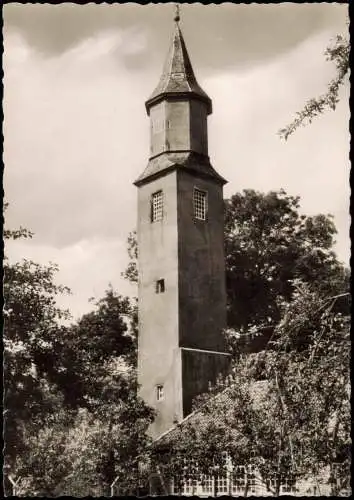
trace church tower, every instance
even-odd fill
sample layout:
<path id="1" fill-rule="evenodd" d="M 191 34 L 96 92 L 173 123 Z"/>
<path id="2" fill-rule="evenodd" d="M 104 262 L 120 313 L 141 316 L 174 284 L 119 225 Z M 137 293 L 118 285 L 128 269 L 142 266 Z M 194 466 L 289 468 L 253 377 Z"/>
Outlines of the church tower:
<path id="1" fill-rule="evenodd" d="M 150 434 L 156 438 L 190 413 L 193 399 L 196 395 L 207 390 L 209 382 L 214 382 L 217 376 L 228 364 L 229 356 L 226 352 L 221 331 L 226 325 L 226 305 L 223 218 L 223 186 L 226 182 L 212 167 L 208 154 L 207 117 L 212 113 L 212 104 L 210 99 L 197 83 L 179 24 L 179 15 L 177 11 L 173 37 L 160 81 L 145 106 L 150 120 L 150 158 L 147 166 L 135 183 L 138 189 L 138 225 L 139 311 L 138 376 L 141 397 L 158 412 Z"/>

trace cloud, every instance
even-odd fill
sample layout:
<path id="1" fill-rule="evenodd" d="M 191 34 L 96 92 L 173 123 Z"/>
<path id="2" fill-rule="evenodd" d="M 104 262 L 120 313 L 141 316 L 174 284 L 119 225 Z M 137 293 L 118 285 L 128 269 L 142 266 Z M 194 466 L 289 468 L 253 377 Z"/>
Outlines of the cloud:
<path id="1" fill-rule="evenodd" d="M 220 5 L 184 4 L 182 8 L 182 22 L 188 46 L 192 54 L 199 62 L 199 67 L 211 71 L 226 67 L 249 66 L 260 60 L 268 59 L 292 49 L 306 38 L 329 27 L 343 28 L 343 21 L 347 14 L 347 6 L 338 4 L 305 4 L 287 3 L 275 5 L 257 4 L 247 5 L 226 2 Z M 170 37 L 173 13 L 173 4 L 152 4 L 141 6 L 132 3 L 107 5 L 103 4 L 98 5 L 91 3 L 84 5 L 65 3 L 57 5 L 39 4 L 29 4 L 23 5 L 14 3 L 4 6 L 4 19 L 5 29 L 16 30 L 22 34 L 30 46 L 47 57 L 54 57 L 77 45 L 84 39 L 96 36 L 104 31 L 132 29 L 145 30 L 148 42 L 146 56 L 135 63 L 137 69 L 147 63 L 158 66 L 165 53 L 166 40 Z M 127 65 L 133 60 L 127 53 Z M 193 36 L 197 28 L 198 36 Z"/>

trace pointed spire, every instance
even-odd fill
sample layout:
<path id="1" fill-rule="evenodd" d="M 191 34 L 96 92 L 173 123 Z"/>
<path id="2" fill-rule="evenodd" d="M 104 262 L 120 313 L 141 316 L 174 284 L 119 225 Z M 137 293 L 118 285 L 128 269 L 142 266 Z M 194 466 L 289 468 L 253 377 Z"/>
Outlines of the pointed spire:
<path id="1" fill-rule="evenodd" d="M 180 8 L 179 3 L 176 3 L 175 6 L 175 15 L 174 20 L 177 24 L 180 20 Z"/>
<path id="2" fill-rule="evenodd" d="M 175 30 L 159 83 L 150 97 L 146 102 L 146 107 L 148 114 L 151 106 L 169 96 L 178 97 L 191 95 L 205 102 L 208 107 L 208 114 L 212 113 L 212 105 L 211 100 L 199 85 L 194 74 L 183 36 L 179 26 L 180 18 L 179 4 L 176 4 L 176 10 L 174 18 L 175 24 Z"/>

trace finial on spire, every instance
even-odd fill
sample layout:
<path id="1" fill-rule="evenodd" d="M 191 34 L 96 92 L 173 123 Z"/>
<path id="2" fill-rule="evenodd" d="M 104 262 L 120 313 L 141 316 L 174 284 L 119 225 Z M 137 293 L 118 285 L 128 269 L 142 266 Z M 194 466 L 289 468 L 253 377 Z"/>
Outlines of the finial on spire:
<path id="1" fill-rule="evenodd" d="M 179 3 L 175 3 L 175 15 L 174 20 L 177 24 L 180 20 L 180 8 Z"/>

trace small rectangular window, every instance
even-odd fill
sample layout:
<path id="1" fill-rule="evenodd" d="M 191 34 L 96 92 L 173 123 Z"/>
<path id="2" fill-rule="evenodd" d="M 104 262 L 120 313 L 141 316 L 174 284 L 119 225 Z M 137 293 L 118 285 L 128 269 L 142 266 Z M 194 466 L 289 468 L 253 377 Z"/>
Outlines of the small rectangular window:
<path id="1" fill-rule="evenodd" d="M 259 490 L 258 486 L 255 473 L 255 469 L 252 467 L 250 467 L 248 471 L 247 479 L 248 481 L 249 492 L 252 493 L 257 494 L 259 493 L 258 488 Z"/>
<path id="2" fill-rule="evenodd" d="M 152 222 L 154 222 L 162 219 L 163 217 L 163 194 L 162 190 L 160 190 L 152 195 L 151 204 L 151 218 Z"/>
<path id="3" fill-rule="evenodd" d="M 156 390 L 156 397 L 157 401 L 160 401 L 164 399 L 164 390 L 163 385 L 157 385 Z"/>
<path id="4" fill-rule="evenodd" d="M 199 220 L 206 220 L 207 210 L 207 192 L 195 188 L 194 191 L 193 199 L 194 205 L 194 217 Z"/>
<path id="5" fill-rule="evenodd" d="M 156 293 L 164 293 L 165 291 L 165 283 L 164 279 L 161 279 L 156 281 Z"/>
<path id="6" fill-rule="evenodd" d="M 246 485 L 246 470 L 244 466 L 237 466 L 233 468 L 233 471 L 231 477 L 231 491 L 233 495 L 238 496 L 242 496 L 244 492 Z"/>
<path id="7" fill-rule="evenodd" d="M 225 494 L 225 496 L 228 492 L 228 479 L 226 473 L 225 475 L 217 476 L 217 490 L 219 494 Z"/>

